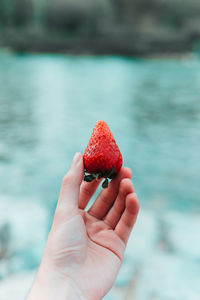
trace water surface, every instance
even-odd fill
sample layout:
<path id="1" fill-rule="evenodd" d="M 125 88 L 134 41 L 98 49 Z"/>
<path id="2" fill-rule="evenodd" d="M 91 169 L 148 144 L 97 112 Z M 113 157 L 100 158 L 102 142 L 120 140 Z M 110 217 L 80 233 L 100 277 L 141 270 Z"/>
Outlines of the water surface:
<path id="1" fill-rule="evenodd" d="M 200 62 L 193 58 L 164 60 L 138 60 L 119 57 L 97 57 L 89 56 L 81 57 L 49 55 L 26 55 L 22 56 L 1 54 L 0 59 L 0 199 L 1 206 L 8 199 L 11 206 L 20 204 L 21 201 L 36 204 L 44 209 L 49 217 L 45 220 L 46 234 L 50 225 L 54 207 L 55 207 L 62 178 L 69 166 L 74 153 L 78 151 L 83 152 L 89 139 L 93 127 L 96 121 L 102 119 L 108 123 L 117 141 L 123 155 L 125 165 L 132 168 L 135 188 L 141 203 L 141 207 L 150 210 L 159 214 L 165 211 L 183 212 L 189 214 L 199 213 L 200 209 L 199 189 L 200 175 L 199 159 L 200 149 Z M 18 268 L 32 267 L 39 262 L 39 255 L 35 261 L 29 257 Z M 9 220 L 15 217 L 15 210 L 9 210 L 4 212 Z M 37 215 L 32 215 L 33 232 L 37 222 Z M 28 252 L 22 246 L 20 254 L 24 257 Z M 16 220 L 16 225 L 21 221 Z M 30 250 L 30 240 L 28 246 Z"/>

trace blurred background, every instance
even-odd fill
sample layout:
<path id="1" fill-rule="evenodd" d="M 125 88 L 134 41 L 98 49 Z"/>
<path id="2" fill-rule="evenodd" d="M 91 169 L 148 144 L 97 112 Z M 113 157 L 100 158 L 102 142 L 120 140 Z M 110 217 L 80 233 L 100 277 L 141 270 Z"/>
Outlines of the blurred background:
<path id="1" fill-rule="evenodd" d="M 200 2 L 196 0 L 106 0 L 86 1 L 74 0 L 0 0 L 0 300 L 23 299 L 31 285 L 43 251 L 55 208 L 62 178 L 66 172 L 76 151 L 84 151 L 95 123 L 102 118 L 107 122 L 121 150 L 125 165 L 132 168 L 135 188 L 141 203 L 139 218 L 130 239 L 122 268 L 112 290 L 104 299 L 109 300 L 199 300 L 200 290 L 200 198 L 199 193 L 200 169 Z"/>
<path id="2" fill-rule="evenodd" d="M 183 53 L 187 51 L 196 51 L 200 49 L 200 2 L 196 0 L 97 0 L 56 0 L 0 0 L 0 31 L 1 35 L 0 46 L 11 48 L 19 52 L 58 52 L 79 53 L 134 55 L 152 55 L 170 53 Z"/>

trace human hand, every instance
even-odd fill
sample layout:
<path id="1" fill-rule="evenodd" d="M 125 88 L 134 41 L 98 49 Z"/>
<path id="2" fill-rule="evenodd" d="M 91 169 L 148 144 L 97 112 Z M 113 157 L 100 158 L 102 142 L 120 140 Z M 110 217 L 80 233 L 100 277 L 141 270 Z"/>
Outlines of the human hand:
<path id="1" fill-rule="evenodd" d="M 122 263 L 125 250 L 130 233 L 136 220 L 139 208 L 139 204 L 133 186 L 131 179 L 131 170 L 128 168 L 122 168 L 118 174 L 110 183 L 108 188 L 102 190 L 88 211 L 84 210 L 95 192 L 101 180 L 96 180 L 90 183 L 82 181 L 84 173 L 83 158 L 82 153 L 76 153 L 72 162 L 70 169 L 63 179 L 61 190 L 52 226 L 44 252 L 41 264 L 33 286 L 27 300 L 54 299 L 65 300 L 70 299 L 100 300 L 111 289 Z"/>

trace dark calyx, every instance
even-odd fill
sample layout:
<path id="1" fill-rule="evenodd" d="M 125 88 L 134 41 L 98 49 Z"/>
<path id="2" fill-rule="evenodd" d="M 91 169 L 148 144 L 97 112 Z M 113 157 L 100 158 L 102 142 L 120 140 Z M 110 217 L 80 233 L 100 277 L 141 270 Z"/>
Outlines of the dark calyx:
<path id="1" fill-rule="evenodd" d="M 114 165 L 111 170 L 107 169 L 103 172 L 100 172 L 92 174 L 87 173 L 87 170 L 85 170 L 84 181 L 88 182 L 92 182 L 94 179 L 101 178 L 105 178 L 105 179 L 102 184 L 103 189 L 108 187 L 109 180 L 107 179 L 113 179 L 116 175 L 117 174 L 115 170 L 115 169 Z"/>

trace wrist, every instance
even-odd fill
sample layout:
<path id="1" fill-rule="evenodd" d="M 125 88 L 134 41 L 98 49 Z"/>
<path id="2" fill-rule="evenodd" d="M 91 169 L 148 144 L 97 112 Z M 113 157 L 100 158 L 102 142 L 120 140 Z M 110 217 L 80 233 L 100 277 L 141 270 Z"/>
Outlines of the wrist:
<path id="1" fill-rule="evenodd" d="M 87 300 L 83 295 L 81 291 L 72 279 L 67 277 L 67 278 L 61 275 L 54 272 L 55 271 L 51 272 L 48 271 L 47 273 L 40 269 L 39 269 L 38 273 L 36 277 L 33 285 L 26 299 L 27 300 L 45 300 L 43 299 L 53 300 L 57 299 L 62 300 L 66 300 L 70 299 L 75 300 Z"/>

